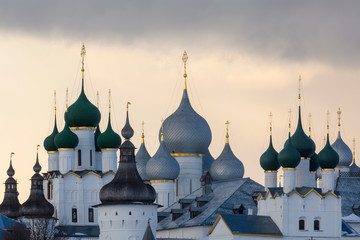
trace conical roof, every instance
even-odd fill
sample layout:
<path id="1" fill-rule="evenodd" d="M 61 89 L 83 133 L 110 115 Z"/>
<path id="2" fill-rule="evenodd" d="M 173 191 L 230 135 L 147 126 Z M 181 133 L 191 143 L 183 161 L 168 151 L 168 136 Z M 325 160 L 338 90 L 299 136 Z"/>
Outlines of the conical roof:
<path id="1" fill-rule="evenodd" d="M 13 177 L 15 173 L 15 172 L 12 166 L 12 162 L 10 159 L 10 165 L 8 170 L 7 171 L 8 176 L 9 176 L 5 183 L 5 192 L 3 201 L 0 206 L 0 214 L 2 214 L 10 218 L 16 218 L 20 216 L 19 207 L 20 209 L 20 204 L 18 200 L 17 182 L 16 181 Z"/>
<path id="2" fill-rule="evenodd" d="M 49 152 L 54 151 L 58 151 L 58 149 L 55 143 L 55 138 L 58 133 L 57 125 L 56 120 L 56 114 L 55 117 L 53 132 L 47 137 L 45 139 L 43 144 L 45 149 Z"/>
<path id="3" fill-rule="evenodd" d="M 167 149 L 164 141 L 163 138 L 162 138 L 158 149 L 154 156 L 147 162 L 146 167 L 146 173 L 147 177 L 151 180 L 175 180 L 178 176 L 180 172 L 180 167 L 176 159 L 170 155 L 170 154 Z"/>
<path id="4" fill-rule="evenodd" d="M 138 151 L 135 157 L 136 164 L 137 170 L 139 174 L 143 181 L 147 181 L 150 180 L 146 174 L 146 165 L 148 161 L 151 157 L 147 150 L 145 145 L 144 136 L 142 136 L 142 142 Z"/>
<path id="5" fill-rule="evenodd" d="M 135 149 L 134 145 L 130 142 L 131 134 L 129 134 L 131 128 L 130 123 L 124 127 L 122 133 L 126 134 L 122 136 L 126 139 L 120 147 L 120 160 L 119 164 L 118 169 L 115 176 L 111 182 L 103 186 L 100 192 L 100 199 L 103 204 L 128 203 L 140 202 L 150 204 L 154 202 L 156 198 L 156 193 L 154 189 L 151 185 L 144 183 L 139 174 L 136 167 L 135 156 Z M 127 115 L 127 121 L 128 119 L 128 113 Z"/>
<path id="6" fill-rule="evenodd" d="M 68 108 L 68 112 L 65 116 L 66 120 L 68 123 L 70 127 L 95 127 L 99 124 L 101 117 L 101 115 L 97 107 L 90 102 L 87 97 L 84 91 L 84 79 L 82 79 L 82 85 L 81 92 L 77 100 Z"/>
<path id="7" fill-rule="evenodd" d="M 227 136 L 225 145 L 223 150 L 219 157 L 212 163 L 209 173 L 214 181 L 227 180 L 238 178 L 242 178 L 244 174 L 244 167 L 242 163 L 233 153 L 229 144 L 228 138 Z"/>
<path id="8" fill-rule="evenodd" d="M 22 204 L 20 208 L 20 212 L 21 216 L 35 218 L 51 218 L 54 213 L 54 209 L 53 205 L 46 200 L 44 196 L 43 189 L 43 177 L 38 173 L 42 170 L 38 159 L 38 155 L 37 153 L 36 162 L 33 168 L 35 172 L 31 179 L 31 186 L 30 195 L 28 199 Z"/>
<path id="9" fill-rule="evenodd" d="M 333 144 L 331 145 L 336 152 L 338 153 L 339 157 L 339 161 L 338 166 L 345 167 L 349 167 L 352 162 L 352 152 L 351 150 L 341 137 L 340 131 L 338 131 L 338 135 L 337 138 Z"/>
<path id="10" fill-rule="evenodd" d="M 103 149 L 108 149 L 106 148 L 114 149 L 118 149 L 121 143 L 121 139 L 119 135 L 115 132 L 113 130 L 111 124 L 111 116 L 109 111 L 109 117 L 107 129 L 98 137 L 97 142 L 100 148 Z"/>
<path id="11" fill-rule="evenodd" d="M 197 113 L 195 111 L 192 107 L 189 100 L 188 96 L 187 89 L 184 89 L 182 99 L 179 106 L 176 111 L 167 118 L 165 120 L 163 123 L 164 139 L 166 145 L 170 153 L 182 153 L 201 154 L 205 154 L 208 150 L 209 144 L 210 146 L 212 136 L 210 128 L 206 120 Z M 160 140 L 160 135 L 161 129 L 158 136 Z"/>
<path id="12" fill-rule="evenodd" d="M 278 160 L 280 165 L 284 168 L 296 168 L 299 163 L 300 163 L 301 157 L 300 153 L 297 150 L 297 149 L 292 146 L 292 141 L 289 141 L 290 137 L 290 131 L 289 134 L 289 138 L 286 142 L 284 147 L 280 152 L 278 155 Z"/>
<path id="13" fill-rule="evenodd" d="M 301 108 L 299 105 L 298 114 L 298 124 L 296 130 L 292 136 L 291 137 L 291 142 L 292 144 L 300 154 L 302 158 L 310 158 L 313 153 L 314 153 L 316 148 L 315 144 L 311 138 L 305 134 L 305 133 L 302 127 L 301 114 Z"/>
<path id="14" fill-rule="evenodd" d="M 101 133 L 99 125 L 96 127 L 96 130 L 94 136 L 95 148 L 96 152 L 101 152 L 101 149 L 97 142 L 98 137 L 102 134 Z"/>
<path id="15" fill-rule="evenodd" d="M 324 169 L 334 169 L 337 165 L 339 161 L 339 156 L 338 154 L 333 148 L 330 144 L 329 137 L 329 133 L 327 133 L 327 139 L 325 147 L 319 152 L 318 157 L 318 162 L 321 168 Z"/>
<path id="16" fill-rule="evenodd" d="M 261 155 L 260 160 L 260 164 L 262 168 L 266 171 L 277 171 L 280 167 L 280 165 L 278 161 L 278 153 L 274 148 L 272 142 L 272 135 L 270 135 L 270 140 L 269 145 L 266 151 Z"/>
<path id="17" fill-rule="evenodd" d="M 142 240 L 156 240 L 153 233 L 151 229 L 150 223 L 148 221 L 147 227 L 146 229 L 143 237 Z"/>
<path id="18" fill-rule="evenodd" d="M 56 135 L 55 139 L 55 143 L 58 148 L 74 148 L 78 145 L 79 141 L 79 140 L 76 134 L 71 131 L 66 121 L 65 124 L 64 128 L 61 132 Z"/>

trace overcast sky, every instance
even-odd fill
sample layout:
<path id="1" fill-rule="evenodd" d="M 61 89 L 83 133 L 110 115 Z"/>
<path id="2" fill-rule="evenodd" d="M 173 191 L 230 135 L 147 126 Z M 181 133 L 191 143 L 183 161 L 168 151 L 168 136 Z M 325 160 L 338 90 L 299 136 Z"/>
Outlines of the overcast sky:
<path id="1" fill-rule="evenodd" d="M 326 128 L 326 110 L 330 109 L 331 138 L 334 142 L 336 135 L 336 110 L 342 108 L 342 136 L 351 148 L 353 138 L 360 139 L 359 115 L 359 68 L 360 60 L 359 1 L 197 1 L 106 1 L 84 0 L 80 1 L 0 1 L 0 100 L 2 104 L 0 151 L 2 169 L 0 181 L 5 182 L 10 152 L 15 152 L 14 165 L 19 186 L 21 202 L 27 200 L 37 144 L 42 144 L 45 137 L 50 134 L 53 123 L 53 91 L 57 90 L 58 124 L 62 129 L 65 100 L 65 88 L 69 88 L 71 104 L 78 97 L 80 82 L 80 49 L 83 41 L 87 46 L 86 65 L 86 90 L 90 100 L 95 103 L 96 90 L 100 92 L 100 106 L 102 113 L 101 130 L 105 129 L 107 121 L 107 92 L 111 87 L 115 128 L 119 133 L 124 123 L 126 101 L 132 102 L 130 109 L 131 122 L 136 132 L 132 142 L 138 146 L 140 142 L 141 121 L 145 120 L 146 142 L 150 155 L 154 154 L 158 146 L 157 134 L 161 120 L 173 112 L 179 103 L 182 91 L 182 53 L 186 49 L 188 53 L 189 94 L 193 105 L 197 112 L 206 118 L 212 130 L 213 140 L 210 149 L 215 158 L 219 155 L 224 145 L 225 121 L 230 120 L 230 143 L 234 152 L 245 165 L 245 175 L 263 184 L 263 175 L 258 160 L 268 143 L 268 115 L 271 110 L 274 115 L 274 140 L 276 149 L 280 151 L 286 137 L 288 109 L 293 108 L 293 126 L 297 119 L 297 102 L 298 76 L 302 74 L 303 116 L 304 128 L 308 128 L 307 113 L 312 112 L 313 137 L 317 145 L 317 152 L 321 149 Z M 47 155 L 42 146 L 39 153 L 43 171 L 47 170 Z"/>

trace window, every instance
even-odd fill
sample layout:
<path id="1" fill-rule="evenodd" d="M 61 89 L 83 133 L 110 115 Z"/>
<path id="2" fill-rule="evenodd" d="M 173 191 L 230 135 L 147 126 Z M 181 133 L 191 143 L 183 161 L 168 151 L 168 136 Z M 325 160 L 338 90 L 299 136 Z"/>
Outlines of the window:
<path id="1" fill-rule="evenodd" d="M 92 154 L 92 150 L 90 150 L 90 166 L 94 165 L 93 164 Z"/>
<path id="2" fill-rule="evenodd" d="M 192 193 L 192 179 L 190 179 L 190 193 Z"/>
<path id="3" fill-rule="evenodd" d="M 319 231 L 320 229 L 320 220 L 314 220 L 314 229 L 315 231 Z"/>
<path id="4" fill-rule="evenodd" d="M 88 221 L 90 222 L 94 222 L 94 209 L 93 208 L 89 208 L 88 211 Z"/>
<path id="5" fill-rule="evenodd" d="M 176 179 L 176 196 L 178 196 L 178 179 Z"/>
<path id="6" fill-rule="evenodd" d="M 77 209 L 76 208 L 72 208 L 72 222 L 77 222 Z"/>
<path id="7" fill-rule="evenodd" d="M 301 219 L 300 221 L 299 219 L 299 230 L 305 230 L 305 220 Z"/>
<path id="8" fill-rule="evenodd" d="M 49 200 L 53 198 L 53 186 L 51 181 L 49 180 L 47 184 L 47 199 Z"/>
<path id="9" fill-rule="evenodd" d="M 78 150 L 78 166 L 81 166 L 82 165 L 81 158 L 81 150 Z"/>

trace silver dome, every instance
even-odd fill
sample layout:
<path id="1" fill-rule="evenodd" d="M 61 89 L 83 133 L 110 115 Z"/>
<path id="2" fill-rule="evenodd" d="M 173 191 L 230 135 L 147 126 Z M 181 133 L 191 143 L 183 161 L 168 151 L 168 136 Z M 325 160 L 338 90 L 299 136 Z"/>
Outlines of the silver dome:
<path id="1" fill-rule="evenodd" d="M 350 173 L 356 173 L 356 174 L 360 173 L 360 169 L 356 164 L 355 159 L 353 159 L 353 162 L 349 168 L 350 169 Z"/>
<path id="2" fill-rule="evenodd" d="M 238 178 L 242 178 L 244 174 L 244 167 L 242 163 L 233 153 L 230 147 L 229 143 L 226 143 L 224 148 L 222 152 L 218 158 L 212 163 L 210 170 L 210 174 L 214 181 L 224 180 L 228 180 Z"/>
<path id="3" fill-rule="evenodd" d="M 352 162 L 352 152 L 350 148 L 345 144 L 341 137 L 340 132 L 338 132 L 338 136 L 336 140 L 332 145 L 332 146 L 339 156 L 339 161 L 338 166 L 344 167 L 342 166 L 349 167 Z"/>
<path id="4" fill-rule="evenodd" d="M 140 147 L 135 157 L 136 164 L 137 170 L 140 176 L 143 181 L 148 181 L 149 179 L 146 174 L 146 165 L 148 161 L 151 157 L 146 148 L 144 142 L 142 142 Z"/>
<path id="5" fill-rule="evenodd" d="M 205 119 L 195 112 L 190 103 L 186 89 L 184 89 L 182 99 L 178 109 L 163 122 L 164 140 L 167 148 L 170 153 L 182 153 L 205 154 L 211 142 L 212 136 L 210 128 L 208 124 Z M 160 135 L 161 129 L 158 136 L 160 140 Z"/>
<path id="6" fill-rule="evenodd" d="M 174 157 L 172 157 L 168 151 L 164 142 L 165 141 L 161 141 L 159 148 L 153 157 L 149 159 L 146 165 L 146 173 L 147 177 L 151 180 L 173 180 L 177 178 L 180 172 L 180 167 L 177 161 Z"/>

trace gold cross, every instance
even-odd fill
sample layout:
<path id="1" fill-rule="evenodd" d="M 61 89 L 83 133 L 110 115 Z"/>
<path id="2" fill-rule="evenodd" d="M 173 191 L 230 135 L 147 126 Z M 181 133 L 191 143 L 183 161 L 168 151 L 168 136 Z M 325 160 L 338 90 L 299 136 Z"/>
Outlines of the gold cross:
<path id="1" fill-rule="evenodd" d="M 340 122 L 341 118 L 341 114 L 342 112 L 339 106 L 337 113 L 338 115 L 338 124 L 339 130 L 340 132 L 340 128 L 341 124 Z"/>
<path id="2" fill-rule="evenodd" d="M 12 160 L 12 156 L 16 154 L 13 152 L 11 152 L 10 156 L 10 160 Z"/>
<path id="3" fill-rule="evenodd" d="M 127 112 L 129 108 L 129 104 L 130 105 L 132 104 L 129 102 L 127 102 Z"/>
<path id="4" fill-rule="evenodd" d="M 188 58 L 187 52 L 185 50 L 183 54 L 182 60 L 184 63 L 184 76 L 183 74 L 184 78 L 184 89 L 187 89 L 186 79 L 187 77 L 186 69 L 186 65 Z"/>
<path id="5" fill-rule="evenodd" d="M 83 42 L 81 50 L 81 54 L 80 54 L 82 58 L 82 70 L 81 68 L 82 74 L 82 79 L 84 79 L 84 58 L 86 54 L 85 46 Z"/>
<path id="6" fill-rule="evenodd" d="M 270 135 L 272 135 L 272 119 L 273 115 L 271 111 L 269 115 L 270 127 Z"/>
<path id="7" fill-rule="evenodd" d="M 38 150 L 40 146 L 41 145 L 37 145 L 37 153 L 38 151 Z"/>

